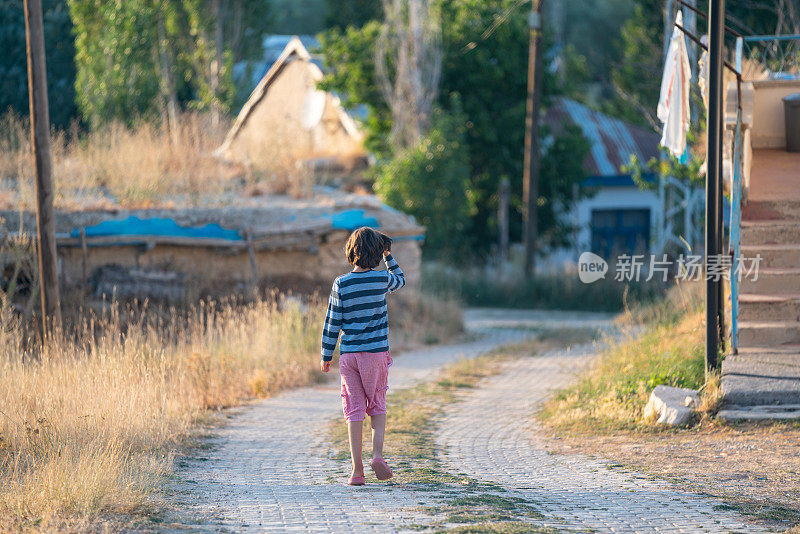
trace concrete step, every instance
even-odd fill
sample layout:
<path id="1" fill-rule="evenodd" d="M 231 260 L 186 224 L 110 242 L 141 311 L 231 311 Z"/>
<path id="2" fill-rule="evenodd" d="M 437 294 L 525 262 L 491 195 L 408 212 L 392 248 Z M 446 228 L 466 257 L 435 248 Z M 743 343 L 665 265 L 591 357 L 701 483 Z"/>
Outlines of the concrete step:
<path id="1" fill-rule="evenodd" d="M 751 200 L 743 208 L 742 216 L 744 220 L 780 220 L 778 219 L 800 220 L 800 202 L 796 200 L 767 200 L 759 201 Z"/>
<path id="2" fill-rule="evenodd" d="M 729 405 L 750 406 L 783 405 L 800 405 L 800 353 L 767 352 L 742 350 L 738 355 L 725 357 L 722 366 L 722 386 L 723 398 L 726 409 Z"/>
<path id="3" fill-rule="evenodd" d="M 796 344 L 800 343 L 800 322 L 794 321 L 768 321 L 762 322 L 746 321 L 742 321 L 738 323 L 739 329 L 739 346 L 744 350 L 749 347 L 774 347 L 789 344 Z"/>
<path id="4" fill-rule="evenodd" d="M 742 245 L 740 248 L 740 254 L 747 262 L 744 267 L 749 267 L 751 259 L 755 259 L 759 254 L 761 258 L 758 268 L 789 268 L 800 267 L 800 244 L 766 244 L 764 245 Z"/>
<path id="5" fill-rule="evenodd" d="M 739 320 L 747 322 L 798 321 L 800 321 L 800 294 L 777 295 L 763 294 L 742 294 L 739 299 Z"/>
<path id="6" fill-rule="evenodd" d="M 789 222 L 778 220 L 749 220 L 742 221 L 741 232 L 741 246 L 755 245 L 776 244 L 800 244 L 800 222 L 794 221 Z"/>
<path id="7" fill-rule="evenodd" d="M 753 274 L 742 273 L 741 289 L 740 294 L 766 294 L 779 295 L 800 293 L 800 268 L 767 268 L 759 267 L 757 279 Z"/>
<path id="8" fill-rule="evenodd" d="M 752 421 L 779 420 L 796 420 L 800 419 L 800 404 L 794 405 L 790 404 L 776 405 L 755 405 L 753 406 L 728 404 L 716 414 L 719 418 L 725 421 L 732 422 L 745 420 Z"/>

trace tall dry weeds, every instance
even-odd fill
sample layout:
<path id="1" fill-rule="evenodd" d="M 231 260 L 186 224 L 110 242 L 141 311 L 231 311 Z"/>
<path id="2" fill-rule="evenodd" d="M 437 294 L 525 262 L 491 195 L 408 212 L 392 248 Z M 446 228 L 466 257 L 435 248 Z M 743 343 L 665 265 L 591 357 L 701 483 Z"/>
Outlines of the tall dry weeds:
<path id="1" fill-rule="evenodd" d="M 32 350 L 31 334 L 6 304 L 0 307 L 0 450 L 0 529 L 78 527 L 96 522 L 101 516 L 146 511 L 153 501 L 149 498 L 171 470 L 172 454 L 190 439 L 194 425 L 206 410 L 233 405 L 253 395 L 265 396 L 284 388 L 306 384 L 317 378 L 318 342 L 322 306 L 314 306 L 312 312 L 304 312 L 296 305 L 259 302 L 250 305 L 199 306 L 187 317 L 125 325 L 117 308 L 102 316 L 86 320 L 76 336 L 57 335 L 48 345 Z"/>
<path id="2" fill-rule="evenodd" d="M 269 169 L 256 169 L 224 162 L 214 155 L 222 142 L 229 123 L 222 121 L 215 126 L 209 116 L 199 113 L 183 113 L 180 118 L 176 144 L 164 124 L 141 122 L 131 128 L 115 121 L 92 132 L 82 132 L 75 126 L 66 131 L 52 131 L 53 169 L 56 207 L 66 209 L 105 208 L 111 207 L 136 208 L 223 205 L 241 197 L 270 193 L 301 197 L 309 195 L 314 182 L 312 172 L 295 161 L 280 147 L 271 147 L 269 161 L 274 163 Z M 35 195 L 28 122 L 9 114 L 0 116 L 0 209 L 34 209 Z"/>

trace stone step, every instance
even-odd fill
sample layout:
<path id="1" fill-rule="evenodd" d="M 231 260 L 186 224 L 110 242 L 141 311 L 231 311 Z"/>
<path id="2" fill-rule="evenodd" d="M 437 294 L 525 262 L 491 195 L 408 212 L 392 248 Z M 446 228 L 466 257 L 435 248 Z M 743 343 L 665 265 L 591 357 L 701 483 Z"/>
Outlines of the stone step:
<path id="1" fill-rule="evenodd" d="M 740 248 L 741 257 L 746 260 L 745 268 L 750 267 L 750 260 L 755 258 L 760 254 L 760 258 L 759 268 L 787 268 L 800 267 L 800 244 L 765 244 L 763 245 L 742 245 Z"/>
<path id="2" fill-rule="evenodd" d="M 766 294 L 779 295 L 800 293 L 800 268 L 769 268 L 759 267 L 757 278 L 750 274 L 742 273 L 741 288 L 740 294 Z"/>
<path id="3" fill-rule="evenodd" d="M 719 418 L 725 421 L 732 422 L 745 420 L 754 421 L 777 420 L 796 420 L 800 419 L 800 404 L 794 405 L 761 405 L 747 406 L 730 404 L 725 406 L 716 414 Z"/>
<path id="4" fill-rule="evenodd" d="M 800 322 L 794 321 L 766 321 L 762 322 L 748 321 L 742 321 L 738 323 L 739 339 L 739 346 L 744 350 L 749 347 L 773 347 L 790 344 L 796 344 L 800 343 Z"/>
<path id="5" fill-rule="evenodd" d="M 742 294 L 739 299 L 739 320 L 747 322 L 794 321 L 800 321 L 800 294 L 775 295 L 765 294 Z"/>
<path id="6" fill-rule="evenodd" d="M 729 405 L 752 406 L 779 405 L 800 405 L 800 353 L 749 351 L 742 349 L 738 355 L 725 357 L 722 364 L 722 387 L 723 399 L 726 409 Z"/>
<path id="7" fill-rule="evenodd" d="M 778 244 L 800 244 L 800 222 L 789 222 L 777 220 L 748 220 L 742 221 L 741 232 L 741 246 L 755 245 Z"/>
<path id="8" fill-rule="evenodd" d="M 778 219 L 800 220 L 800 202 L 793 200 L 771 200 L 757 201 L 751 200 L 743 208 L 742 214 L 743 220 L 780 220 Z"/>

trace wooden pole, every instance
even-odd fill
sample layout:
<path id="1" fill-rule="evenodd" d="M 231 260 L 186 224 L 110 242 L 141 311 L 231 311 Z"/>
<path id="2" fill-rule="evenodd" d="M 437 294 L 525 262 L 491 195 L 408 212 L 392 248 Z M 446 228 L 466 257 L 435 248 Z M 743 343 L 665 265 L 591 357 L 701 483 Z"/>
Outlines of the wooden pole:
<path id="1" fill-rule="evenodd" d="M 525 274 L 529 276 L 533 273 L 537 246 L 537 213 L 538 183 L 540 163 L 538 121 L 541 98 L 542 70 L 541 66 L 542 46 L 541 16 L 544 0 L 532 0 L 532 8 L 529 19 L 529 53 L 528 90 L 526 110 L 526 124 L 523 177 L 524 225 L 523 229 L 525 249 Z"/>
<path id="2" fill-rule="evenodd" d="M 29 100 L 32 146 L 36 180 L 38 259 L 39 266 L 43 332 L 45 338 L 48 322 L 60 323 L 61 315 L 55 234 L 55 217 L 54 213 L 50 132 L 42 9 L 40 0 L 24 0 L 28 75 Z"/>

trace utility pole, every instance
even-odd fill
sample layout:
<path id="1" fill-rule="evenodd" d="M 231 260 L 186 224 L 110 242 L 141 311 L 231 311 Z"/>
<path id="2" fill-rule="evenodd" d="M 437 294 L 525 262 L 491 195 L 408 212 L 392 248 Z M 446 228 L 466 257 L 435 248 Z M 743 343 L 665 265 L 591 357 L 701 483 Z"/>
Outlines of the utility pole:
<path id="1" fill-rule="evenodd" d="M 725 0 L 709 0 L 709 92 L 707 148 L 706 205 L 706 233 L 705 237 L 706 269 L 706 349 L 705 360 L 707 373 L 717 369 L 722 327 L 721 315 L 722 309 L 722 281 L 709 276 L 709 265 L 712 258 L 717 261 L 721 260 L 722 244 L 721 198 L 722 192 L 721 184 L 722 96 L 723 76 L 722 78 Z"/>
<path id="2" fill-rule="evenodd" d="M 542 8 L 545 0 L 532 0 L 532 7 L 529 17 L 529 57 L 526 127 L 524 153 L 523 184 L 524 212 L 525 275 L 529 276 L 533 273 L 538 236 L 537 217 L 538 184 L 540 165 L 539 134 L 538 122 L 541 98 L 542 74 Z"/>
<path id="3" fill-rule="evenodd" d="M 60 324 L 61 315 L 55 235 L 55 219 L 54 215 L 50 132 L 42 10 L 41 0 L 24 0 L 25 17 L 31 138 L 36 180 L 37 222 L 37 243 L 42 315 L 43 341 L 47 336 L 47 328 L 49 320 Z"/>

